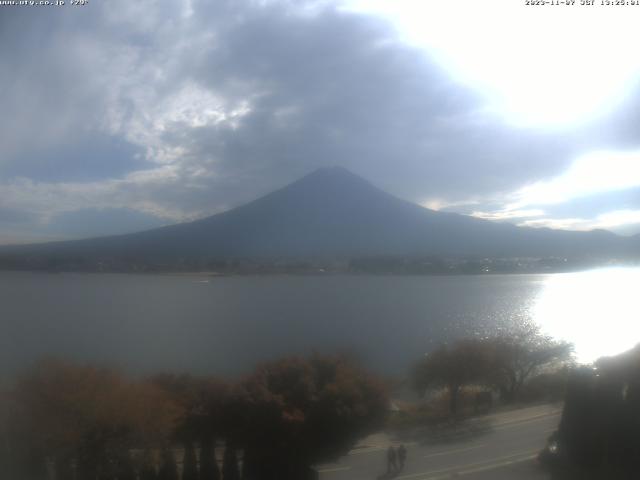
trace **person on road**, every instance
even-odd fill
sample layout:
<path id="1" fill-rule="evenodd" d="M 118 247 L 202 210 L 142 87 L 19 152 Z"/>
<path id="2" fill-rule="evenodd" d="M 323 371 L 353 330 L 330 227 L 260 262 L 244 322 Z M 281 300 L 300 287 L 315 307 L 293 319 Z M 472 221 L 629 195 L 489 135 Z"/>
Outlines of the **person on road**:
<path id="1" fill-rule="evenodd" d="M 399 464 L 399 469 L 401 472 L 404 468 L 405 463 L 406 459 L 407 451 L 404 445 L 402 444 L 401 444 L 397 452 Z"/>
<path id="2" fill-rule="evenodd" d="M 397 457 L 395 448 L 393 446 L 389 446 L 388 450 L 387 451 L 387 474 L 389 474 L 396 471 L 397 469 Z"/>

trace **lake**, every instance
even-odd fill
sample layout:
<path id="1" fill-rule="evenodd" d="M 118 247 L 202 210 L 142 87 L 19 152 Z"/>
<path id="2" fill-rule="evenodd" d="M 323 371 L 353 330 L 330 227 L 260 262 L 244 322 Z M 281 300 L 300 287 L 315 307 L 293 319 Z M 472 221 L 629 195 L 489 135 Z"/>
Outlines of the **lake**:
<path id="1" fill-rule="evenodd" d="M 462 336 L 489 335 L 531 319 L 554 336 L 575 342 L 579 360 L 586 361 L 628 349 L 640 340 L 640 311 L 637 298 L 640 269 L 604 269 L 577 273 L 538 275 L 430 276 L 246 276 L 228 277 L 104 274 L 53 274 L 0 272 L 0 375 L 5 378 L 42 356 L 61 356 L 119 366 L 141 373 L 164 370 L 235 375 L 250 370 L 256 362 L 289 353 L 345 351 L 357 355 L 368 367 L 386 374 L 402 374 L 415 359 L 439 343 Z"/>

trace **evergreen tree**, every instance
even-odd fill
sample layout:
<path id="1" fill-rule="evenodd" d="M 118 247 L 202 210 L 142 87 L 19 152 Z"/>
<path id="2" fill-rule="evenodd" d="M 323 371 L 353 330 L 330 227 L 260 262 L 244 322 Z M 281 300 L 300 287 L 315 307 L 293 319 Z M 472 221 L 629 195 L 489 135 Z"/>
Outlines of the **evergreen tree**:
<path id="1" fill-rule="evenodd" d="M 178 480 L 179 476 L 178 475 L 177 466 L 173 451 L 171 448 L 166 448 L 162 453 L 161 463 L 160 468 L 158 474 L 158 480 Z"/>
<path id="2" fill-rule="evenodd" d="M 201 445 L 200 456 L 200 480 L 220 480 L 221 477 L 219 467 L 215 455 L 215 442 L 210 439 L 204 440 Z"/>
<path id="3" fill-rule="evenodd" d="M 117 460 L 117 464 L 118 480 L 136 480 L 136 474 L 132 458 L 128 450 L 125 449 L 119 453 Z"/>
<path id="4" fill-rule="evenodd" d="M 196 453 L 192 442 L 188 441 L 185 444 L 183 463 L 183 467 L 182 480 L 198 480 L 199 476 L 198 475 Z"/>
<path id="5" fill-rule="evenodd" d="M 60 455 L 55 458 L 54 466 L 55 474 L 54 476 L 56 480 L 73 480 L 74 477 L 73 474 L 71 462 L 71 458 L 67 455 Z"/>
<path id="6" fill-rule="evenodd" d="M 236 446 L 240 446 L 244 452 L 243 475 L 246 480 L 308 480 L 311 466 L 343 455 L 351 449 L 358 439 L 379 428 L 388 413 L 388 400 L 382 385 L 346 357 L 326 357 L 315 355 L 308 359 L 293 357 L 262 365 L 233 391 L 225 408 L 227 423 L 226 438 L 231 440 L 225 455 L 225 466 L 231 473 L 223 469 L 223 479 L 236 479 L 232 469 Z"/>
<path id="7" fill-rule="evenodd" d="M 244 452 L 242 466 L 242 480 L 258 480 L 260 477 L 260 471 L 252 454 L 251 450 L 245 450 Z"/>
<path id="8" fill-rule="evenodd" d="M 223 480 L 240 480 L 240 474 L 238 466 L 237 452 L 234 446 L 230 444 L 226 444 L 223 460 Z"/>
<path id="9" fill-rule="evenodd" d="M 24 456 L 18 454 L 18 458 L 14 458 L 9 471 L 13 470 L 15 474 L 15 478 L 23 478 L 26 480 L 47 480 L 48 478 L 47 466 L 44 454 L 40 450 L 33 448 L 29 448 L 24 454 Z"/>
<path id="10" fill-rule="evenodd" d="M 100 462 L 100 458 L 99 451 L 95 445 L 87 445 L 86 448 L 81 448 L 79 452 L 77 466 L 78 479 L 93 479 L 97 477 L 98 473 L 98 466 Z"/>
<path id="11" fill-rule="evenodd" d="M 157 476 L 152 456 L 150 452 L 146 450 L 143 455 L 141 465 L 139 472 L 139 480 L 157 480 Z"/>

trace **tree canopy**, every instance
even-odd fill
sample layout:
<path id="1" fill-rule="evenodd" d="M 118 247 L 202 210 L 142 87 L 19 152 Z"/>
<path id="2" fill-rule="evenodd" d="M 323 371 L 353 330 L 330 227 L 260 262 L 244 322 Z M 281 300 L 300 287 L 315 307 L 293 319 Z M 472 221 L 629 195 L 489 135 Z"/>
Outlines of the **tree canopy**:
<path id="1" fill-rule="evenodd" d="M 428 388 L 446 388 L 450 397 L 450 409 L 452 413 L 457 413 L 459 393 L 462 387 L 475 384 L 497 389 L 505 402 L 511 402 L 517 399 L 524 384 L 534 376 L 547 368 L 558 365 L 571 359 L 572 346 L 565 342 L 557 341 L 542 333 L 536 325 L 525 325 L 513 332 L 489 338 L 465 339 L 459 340 L 449 345 L 442 345 L 434 351 L 427 354 L 414 365 L 411 375 L 414 388 L 422 396 Z"/>
<path id="2" fill-rule="evenodd" d="M 557 435 L 559 450 L 562 454 L 556 467 L 561 478 L 593 480 L 606 479 L 619 480 L 637 478 L 640 467 L 640 345 L 627 352 L 613 357 L 600 358 L 593 368 L 584 367 L 573 370 L 569 378 L 563 411 Z"/>
<path id="3" fill-rule="evenodd" d="M 487 377 L 489 383 L 498 389 L 504 401 L 511 402 L 517 399 L 520 392 L 525 383 L 543 370 L 570 360 L 573 349 L 572 345 L 566 342 L 555 340 L 551 337 L 542 333 L 537 325 L 527 324 L 510 333 L 501 335 L 485 340 L 490 353 L 491 360 Z"/>
<path id="4" fill-rule="evenodd" d="M 414 388 L 422 395 L 430 388 L 444 388 L 448 390 L 450 401 L 450 411 L 455 414 L 458 410 L 458 401 L 460 389 L 464 386 L 482 381 L 485 377 L 488 366 L 490 362 L 489 352 L 482 340 L 467 339 L 458 341 L 451 345 L 442 345 L 434 351 L 425 355 L 421 360 L 417 362 L 412 371 L 412 380 Z"/>
<path id="5" fill-rule="evenodd" d="M 238 455 L 243 457 L 243 478 L 258 480 L 304 480 L 312 475 L 311 465 L 345 454 L 360 437 L 380 426 L 386 415 L 389 403 L 383 386 L 347 358 L 315 356 L 309 358 L 291 357 L 259 366 L 254 373 L 232 385 L 215 379 L 188 375 L 160 374 L 145 380 L 133 380 L 115 370 L 57 361 L 42 362 L 19 378 L 14 388 L 0 397 L 10 418 L 3 420 L 1 434 L 10 441 L 0 446 L 0 465 L 17 478 L 28 480 L 45 480 L 44 457 L 54 461 L 56 479 L 100 478 L 105 480 L 143 478 L 177 478 L 175 452 L 184 447 L 183 470 L 184 478 L 212 480 L 221 476 L 215 454 L 216 438 L 225 443 L 224 470 L 227 477 L 239 477 Z M 9 460 L 20 456 L 22 464 L 14 468 Z"/>
<path id="6" fill-rule="evenodd" d="M 162 391 L 149 382 L 133 382 L 114 370 L 76 365 L 66 362 L 49 360 L 38 364 L 19 379 L 13 395 L 14 416 L 11 420 L 22 435 L 29 438 L 30 448 L 44 452 L 56 458 L 56 465 L 63 469 L 72 458 L 76 458 L 79 472 L 88 478 L 95 475 L 98 470 L 118 465 L 128 469 L 127 460 L 129 449 L 138 445 L 160 445 L 165 442 L 182 415 L 181 409 Z"/>
<path id="7" fill-rule="evenodd" d="M 313 356 L 309 359 L 293 357 L 260 366 L 252 375 L 239 385 L 234 393 L 238 442 L 245 450 L 246 459 L 254 470 L 260 470 L 260 479 L 304 479 L 309 473 L 309 469 L 312 464 L 333 459 L 346 453 L 358 439 L 381 425 L 386 416 L 389 403 L 383 386 L 348 360 L 338 357 Z"/>
<path id="8" fill-rule="evenodd" d="M 174 433 L 175 440 L 184 443 L 196 441 L 201 442 L 210 442 L 224 434 L 224 428 L 225 407 L 229 399 L 230 385 L 226 382 L 216 378 L 208 377 L 200 377 L 184 374 L 160 373 L 151 377 L 151 383 L 166 393 L 183 411 L 183 415 Z"/>

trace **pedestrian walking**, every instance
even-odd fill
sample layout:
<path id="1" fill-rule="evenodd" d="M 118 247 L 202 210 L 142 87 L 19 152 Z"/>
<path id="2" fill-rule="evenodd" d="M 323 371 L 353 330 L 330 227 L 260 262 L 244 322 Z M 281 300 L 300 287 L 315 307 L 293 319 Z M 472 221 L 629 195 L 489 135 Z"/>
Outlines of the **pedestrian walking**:
<path id="1" fill-rule="evenodd" d="M 404 468 L 407 454 L 407 451 L 404 445 L 402 443 L 399 448 L 397 454 L 398 456 L 399 468 L 401 472 Z"/>
<path id="2" fill-rule="evenodd" d="M 398 470 L 397 469 L 397 456 L 395 448 L 393 446 L 389 446 L 388 450 L 387 451 L 387 474 L 393 473 Z"/>

